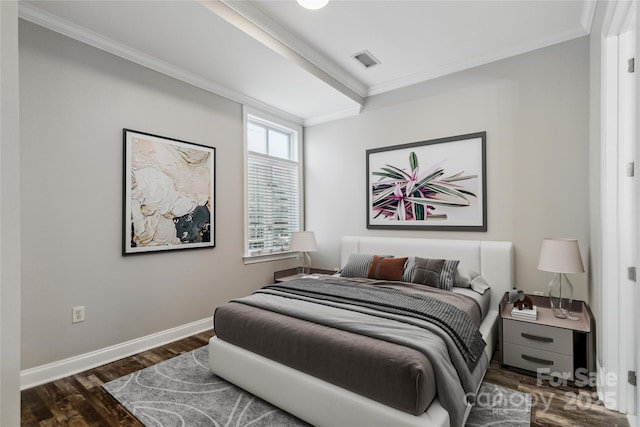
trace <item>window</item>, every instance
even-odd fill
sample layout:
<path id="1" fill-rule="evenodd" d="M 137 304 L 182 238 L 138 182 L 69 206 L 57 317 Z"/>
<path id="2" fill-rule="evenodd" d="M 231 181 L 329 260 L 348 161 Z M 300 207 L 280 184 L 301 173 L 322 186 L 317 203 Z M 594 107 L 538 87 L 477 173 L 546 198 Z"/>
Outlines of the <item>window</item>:
<path id="1" fill-rule="evenodd" d="M 246 224 L 245 257 L 256 259 L 288 252 L 292 232 L 301 230 L 302 214 L 302 175 L 299 144 L 300 129 L 274 120 L 268 120 L 263 116 L 245 112 L 246 148 Z"/>

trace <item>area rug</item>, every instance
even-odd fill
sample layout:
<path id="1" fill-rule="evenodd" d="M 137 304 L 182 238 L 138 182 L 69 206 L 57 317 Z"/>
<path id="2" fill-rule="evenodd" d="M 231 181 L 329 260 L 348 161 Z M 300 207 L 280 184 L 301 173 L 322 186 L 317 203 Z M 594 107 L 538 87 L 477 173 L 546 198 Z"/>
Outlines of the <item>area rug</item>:
<path id="1" fill-rule="evenodd" d="M 487 426 L 498 427 L 511 427 L 530 426 L 532 395 L 505 388 L 490 383 L 484 382 L 481 386 L 475 398 L 475 403 L 467 420 L 466 427 L 483 427 Z"/>
<path id="2" fill-rule="evenodd" d="M 104 388 L 143 424 L 148 427 L 198 426 L 227 426 L 277 427 L 309 426 L 305 422 L 229 383 L 211 373 L 208 367 L 208 347 L 200 348 L 104 384 Z M 529 426 L 531 396 L 484 382 L 467 423 L 469 427 L 486 426 Z"/>

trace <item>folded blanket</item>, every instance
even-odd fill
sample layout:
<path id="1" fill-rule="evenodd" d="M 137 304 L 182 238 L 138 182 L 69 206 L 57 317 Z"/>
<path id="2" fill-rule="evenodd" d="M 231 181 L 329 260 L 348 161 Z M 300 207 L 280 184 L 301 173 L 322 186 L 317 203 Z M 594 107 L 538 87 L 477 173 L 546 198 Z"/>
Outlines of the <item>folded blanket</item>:
<path id="1" fill-rule="evenodd" d="M 329 281 L 309 280 L 305 281 L 291 281 L 268 286 L 264 289 L 275 289 L 283 292 L 337 302 L 346 303 L 427 321 L 439 327 L 449 335 L 462 355 L 470 370 L 474 369 L 483 352 L 486 344 L 476 325 L 472 322 L 468 314 L 453 305 L 441 300 L 424 295 L 413 294 L 393 289 L 380 288 L 369 286 L 354 285 Z"/>

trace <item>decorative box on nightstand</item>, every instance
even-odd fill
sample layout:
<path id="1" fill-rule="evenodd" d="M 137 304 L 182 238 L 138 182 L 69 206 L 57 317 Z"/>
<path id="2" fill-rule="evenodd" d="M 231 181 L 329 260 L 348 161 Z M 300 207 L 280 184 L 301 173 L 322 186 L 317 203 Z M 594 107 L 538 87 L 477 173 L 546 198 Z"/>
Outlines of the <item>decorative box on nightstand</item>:
<path id="1" fill-rule="evenodd" d="M 592 315 L 586 303 L 582 301 L 573 301 L 571 314 L 579 320 L 561 319 L 553 315 L 548 297 L 529 295 L 537 309 L 537 319 L 527 319 L 511 316 L 513 305 L 508 302 L 506 293 L 500 304 L 500 358 L 502 364 L 521 369 L 533 373 L 562 378 L 571 381 L 588 378 L 591 373 L 595 372 L 594 355 L 594 343 L 595 329 Z"/>
<path id="2" fill-rule="evenodd" d="M 283 282 L 301 278 L 305 275 L 297 273 L 296 267 L 291 269 L 283 270 L 274 272 L 274 282 L 278 283 L 279 282 Z M 314 268 L 310 268 L 310 274 L 334 274 L 336 271 Z"/>

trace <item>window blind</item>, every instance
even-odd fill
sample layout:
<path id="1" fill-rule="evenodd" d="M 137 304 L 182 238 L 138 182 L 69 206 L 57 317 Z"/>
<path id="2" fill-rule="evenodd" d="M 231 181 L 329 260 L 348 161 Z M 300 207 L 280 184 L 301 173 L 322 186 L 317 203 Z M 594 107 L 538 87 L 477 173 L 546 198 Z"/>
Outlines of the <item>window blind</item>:
<path id="1" fill-rule="evenodd" d="M 281 252 L 288 249 L 292 232 L 299 230 L 299 175 L 297 162 L 260 154 L 249 152 L 248 157 L 248 251 L 250 256 Z"/>

